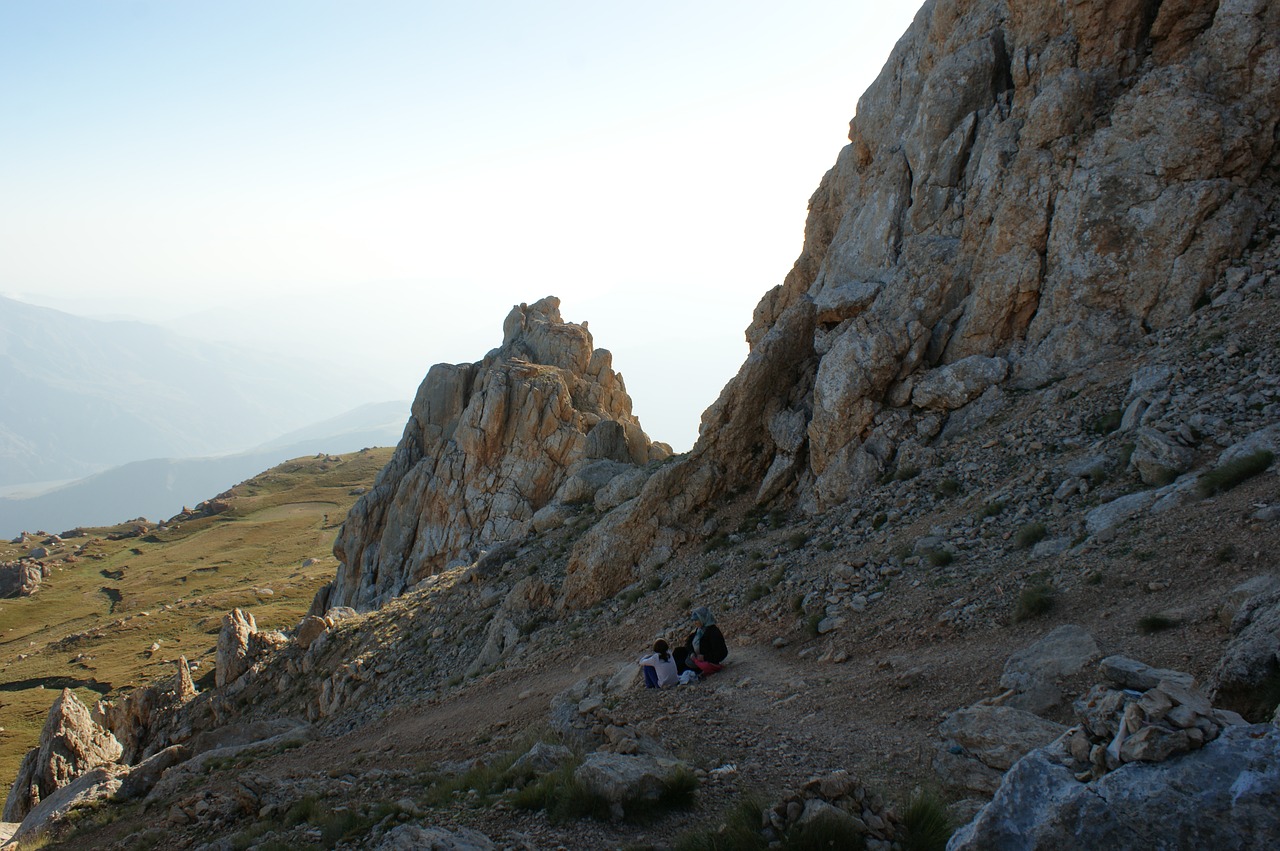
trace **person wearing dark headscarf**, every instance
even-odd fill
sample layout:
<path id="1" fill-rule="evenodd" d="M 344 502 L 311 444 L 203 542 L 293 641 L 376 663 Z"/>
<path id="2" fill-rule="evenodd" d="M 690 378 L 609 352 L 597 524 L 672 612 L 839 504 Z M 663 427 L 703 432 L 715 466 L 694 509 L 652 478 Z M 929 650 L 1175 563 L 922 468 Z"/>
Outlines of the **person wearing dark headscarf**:
<path id="1" fill-rule="evenodd" d="M 691 612 L 691 619 L 697 627 L 688 637 L 684 645 L 675 651 L 677 666 L 681 673 L 687 670 L 694 670 L 704 675 L 719 671 L 728 654 L 725 640 L 711 613 L 707 607 L 698 607 Z"/>

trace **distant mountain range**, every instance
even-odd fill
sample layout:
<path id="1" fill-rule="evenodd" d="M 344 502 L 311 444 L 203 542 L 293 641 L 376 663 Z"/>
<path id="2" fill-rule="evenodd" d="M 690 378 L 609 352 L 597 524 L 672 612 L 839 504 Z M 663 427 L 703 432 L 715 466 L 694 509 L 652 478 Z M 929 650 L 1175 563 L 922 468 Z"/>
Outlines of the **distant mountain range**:
<path id="1" fill-rule="evenodd" d="M 0 422 L 0 486 L 75 479 L 142 459 L 195 457 L 240 451 L 352 408 L 373 395 L 391 396 L 370 389 L 379 379 L 353 374 L 339 375 L 302 357 L 282 358 L 243 347 L 195 341 L 141 322 L 93 320 L 0 297 Z"/>
<path id="2" fill-rule="evenodd" d="M 0 535 L 11 537 L 24 530 L 58 532 L 79 526 L 110 525 L 141 516 L 155 521 L 175 515 L 185 506 L 191 506 L 288 459 L 318 453 L 342 454 L 370 446 L 385 446 L 397 444 L 409 413 L 409 401 L 371 404 L 296 431 L 250 451 L 217 457 L 172 459 L 162 458 L 132 462 L 35 496 L 23 498 L 0 498 Z"/>

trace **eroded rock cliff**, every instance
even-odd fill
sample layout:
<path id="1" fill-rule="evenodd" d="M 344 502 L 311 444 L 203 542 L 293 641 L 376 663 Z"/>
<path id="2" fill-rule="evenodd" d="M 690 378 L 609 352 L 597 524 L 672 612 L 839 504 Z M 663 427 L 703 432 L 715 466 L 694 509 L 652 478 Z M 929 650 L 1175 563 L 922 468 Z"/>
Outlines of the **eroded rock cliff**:
<path id="1" fill-rule="evenodd" d="M 376 607 L 453 562 L 473 560 L 481 549 L 528 533 L 539 510 L 555 504 L 586 502 L 615 476 L 671 454 L 668 446 L 651 442 L 632 413 L 632 402 L 607 350 L 595 348 L 586 324 L 564 322 L 559 312 L 559 299 L 550 296 L 532 304 L 515 306 L 504 321 L 502 345 L 478 363 L 433 365 L 419 388 L 405 432 L 391 461 L 347 518 L 333 551 L 342 564 L 333 583 L 319 593 L 314 610 L 319 614 L 339 604 L 365 611 Z"/>
<path id="2" fill-rule="evenodd" d="M 1263 212 L 1276 201 L 1280 7 L 1262 0 L 1203 0 L 1049 3 L 938 0 L 925 3 L 874 84 L 860 99 L 847 144 L 811 199 L 804 250 L 784 283 L 762 297 L 746 336 L 753 349 L 740 372 L 703 417 L 701 438 L 688 458 L 651 478 L 641 495 L 586 535 L 574 553 L 562 601 L 569 606 L 589 605 L 624 586 L 668 548 L 694 536 L 691 509 L 739 487 L 753 489 L 762 503 L 787 490 L 810 511 L 825 511 L 880 478 L 901 457 L 999 406 L 1002 387 L 1032 388 L 1086 368 L 1188 315 L 1228 265 L 1247 251 Z"/>

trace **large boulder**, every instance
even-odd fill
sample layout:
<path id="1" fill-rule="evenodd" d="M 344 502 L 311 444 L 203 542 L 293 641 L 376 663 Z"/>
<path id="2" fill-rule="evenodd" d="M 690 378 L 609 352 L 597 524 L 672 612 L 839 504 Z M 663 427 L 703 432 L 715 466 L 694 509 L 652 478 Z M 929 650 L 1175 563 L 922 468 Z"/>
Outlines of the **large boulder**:
<path id="1" fill-rule="evenodd" d="M 38 590 L 43 576 L 43 571 L 39 564 L 23 561 L 11 563 L 0 564 L 0 598 L 12 598 L 29 596 Z"/>
<path id="2" fill-rule="evenodd" d="M 1007 706 L 977 704 L 957 711 L 947 716 L 938 728 L 943 740 L 935 757 L 934 766 L 945 786 L 961 791 L 991 794 L 999 786 L 1001 774 L 1031 750 L 1049 744 L 1068 730 L 1065 726 L 1039 717 L 1028 712 Z"/>
<path id="3" fill-rule="evenodd" d="M 1273 590 L 1252 598 L 1245 602 L 1232 621 L 1233 638 L 1212 673 L 1209 687 L 1215 703 L 1239 713 L 1250 721 L 1264 722 L 1276 712 L 1280 689 L 1280 590 Z"/>
<path id="4" fill-rule="evenodd" d="M 1012 655 L 1006 663 L 1000 682 L 1001 687 L 1015 692 L 1004 704 L 1039 715 L 1063 703 L 1063 695 L 1058 683 L 1063 678 L 1077 674 L 1101 655 L 1097 643 L 1087 631 L 1077 625 L 1064 625 L 1056 628 L 1028 647 Z"/>
<path id="5" fill-rule="evenodd" d="M 114 763 L 121 757 L 122 747 L 113 735 L 94 721 L 88 708 L 67 688 L 52 704 L 41 734 L 38 747 L 29 752 L 23 761 L 5 804 L 0 821 L 19 822 L 42 801 L 92 769 Z"/>
<path id="6" fill-rule="evenodd" d="M 669 447 L 649 441 L 633 413 L 631 400 L 607 350 L 595 348 L 586 326 L 562 320 L 557 297 L 514 307 L 505 320 L 502 345 L 474 364 L 435 364 L 421 384 L 402 438 L 391 460 L 349 514 L 333 550 L 341 565 L 326 593 L 319 594 L 311 614 L 319 615 L 326 606 L 346 605 L 367 612 L 453 563 L 466 563 L 493 544 L 522 537 L 534 527 L 535 514 L 553 501 L 587 503 L 615 476 L 631 467 L 669 456 Z"/>
<path id="7" fill-rule="evenodd" d="M 1160 762 L 1131 761 L 1093 782 L 1080 782 L 1067 766 L 1069 757 L 1063 744 L 1030 752 L 1007 773 L 993 800 L 951 838 L 947 851 L 1028 851 L 1051 848 L 1169 849 L 1211 848 L 1220 851 L 1246 851 L 1273 846 L 1280 830 L 1280 728 L 1269 725 L 1231 726 L 1201 749 Z"/>

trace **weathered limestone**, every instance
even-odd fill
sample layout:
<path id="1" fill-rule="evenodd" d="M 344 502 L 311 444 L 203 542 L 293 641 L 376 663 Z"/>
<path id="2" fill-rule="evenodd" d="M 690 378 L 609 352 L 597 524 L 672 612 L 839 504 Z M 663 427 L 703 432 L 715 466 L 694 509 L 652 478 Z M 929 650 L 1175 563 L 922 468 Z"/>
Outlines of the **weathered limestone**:
<path id="1" fill-rule="evenodd" d="M 90 770 L 103 765 L 114 763 L 121 756 L 122 748 L 114 736 L 94 721 L 88 708 L 68 689 L 64 690 L 50 708 L 38 747 L 29 752 L 23 761 L 5 804 L 1 821 L 19 822 L 42 801 Z"/>
<path id="2" fill-rule="evenodd" d="M 505 321 L 503 344 L 477 363 L 433 366 L 418 391 L 405 432 L 393 458 L 350 513 L 334 547 L 342 564 L 327 593 L 319 594 L 311 614 L 321 614 L 328 606 L 347 605 L 366 612 L 453 563 L 466 563 L 487 546 L 527 534 L 538 511 L 551 504 L 590 502 L 616 475 L 670 455 L 669 447 L 651 442 L 635 419 L 621 376 L 613 371 L 610 352 L 594 348 L 586 326 L 562 321 L 558 299 L 551 297 L 513 308 Z"/>
<path id="3" fill-rule="evenodd" d="M 815 512 L 839 503 L 880 475 L 904 437 L 890 428 L 876 435 L 886 411 L 946 411 L 988 390 L 978 414 L 997 408 L 1001 383 L 1028 389 L 1090 366 L 1150 333 L 1181 321 L 1222 272 L 1246 251 L 1273 182 L 1263 172 L 1276 153 L 1280 8 L 1257 0 L 1139 3 L 1009 4 L 932 0 L 924 4 L 877 79 L 859 101 L 846 146 L 811 198 L 804 249 L 784 283 L 763 295 L 746 335 L 752 349 L 739 374 L 705 416 L 699 443 L 671 474 L 648 482 L 626 517 L 588 535 L 574 553 L 564 603 L 587 606 L 633 581 L 655 551 L 694 536 L 687 507 L 739 486 L 753 486 L 763 501 L 790 489 Z M 1151 444 L 1138 456 L 1150 481 L 1164 482 L 1188 459 L 1174 448 Z M 1147 507 L 1142 495 L 1094 516 L 1093 533 Z M 796 430 L 772 428 L 780 413 L 804 422 L 799 445 L 785 439 Z M 1158 391 L 1160 374 L 1138 383 L 1132 404 Z M 985 365 L 974 381 L 956 381 L 962 364 Z M 942 432 L 944 440 L 965 430 L 962 422 Z"/>
<path id="4" fill-rule="evenodd" d="M 1280 833 L 1280 809 L 1274 804 L 1280 795 L 1280 729 L 1270 725 L 1232 726 L 1199 750 L 1160 762 L 1129 762 L 1094 782 L 1079 782 L 1067 766 L 1071 758 L 1064 743 L 1032 752 L 1010 770 L 992 802 L 951 838 L 947 851 L 1027 851 L 1044 848 L 1208 848 L 1236 851 L 1268 847 Z"/>

